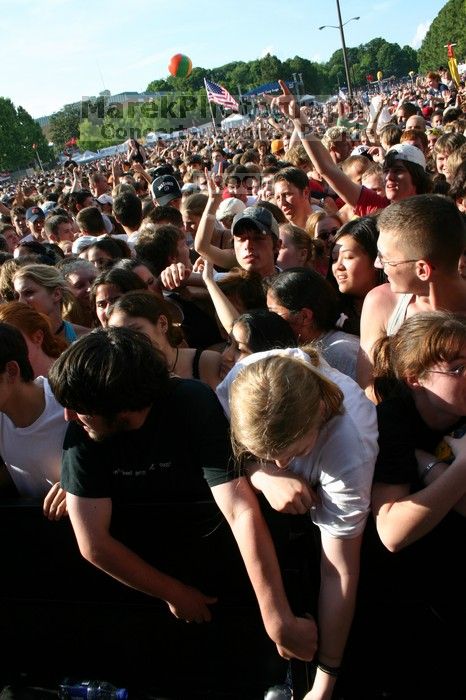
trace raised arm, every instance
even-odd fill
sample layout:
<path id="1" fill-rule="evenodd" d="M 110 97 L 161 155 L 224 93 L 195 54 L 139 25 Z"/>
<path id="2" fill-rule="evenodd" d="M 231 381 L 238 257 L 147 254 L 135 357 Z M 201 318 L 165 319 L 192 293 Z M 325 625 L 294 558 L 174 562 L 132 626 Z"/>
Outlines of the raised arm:
<path id="1" fill-rule="evenodd" d="M 277 106 L 283 114 L 291 118 L 305 149 L 315 168 L 325 179 L 339 196 L 347 203 L 354 207 L 357 205 L 361 192 L 361 186 L 351 181 L 333 161 L 329 153 L 318 138 L 311 133 L 311 129 L 304 111 L 300 111 L 294 96 L 290 93 L 289 89 L 283 81 L 279 81 L 283 94 L 272 99 L 272 104 Z"/>
<path id="2" fill-rule="evenodd" d="M 152 179 L 145 169 L 143 165 L 142 165 L 138 162 L 133 162 L 132 167 L 133 171 L 140 173 L 144 179 L 148 182 L 149 186 L 152 182 Z"/>
<path id="3" fill-rule="evenodd" d="M 275 550 L 270 533 L 264 520 L 256 497 L 245 476 L 230 482 L 212 487 L 212 493 L 219 507 L 229 524 L 239 548 L 258 601 L 265 628 L 270 638 L 276 643 L 279 653 L 286 658 L 294 657 L 304 660 L 311 660 L 315 654 L 317 643 L 317 628 L 313 619 L 296 617 L 292 612 L 286 596 Z"/>
<path id="4" fill-rule="evenodd" d="M 222 325 L 228 334 L 231 333 L 235 320 L 241 315 L 229 300 L 220 288 L 214 279 L 213 272 L 213 268 L 211 262 L 205 261 L 202 276 L 219 319 Z"/>
<path id="5" fill-rule="evenodd" d="M 222 198 L 222 193 L 220 185 L 221 177 L 215 178 L 209 174 L 206 168 L 205 173 L 208 189 L 208 200 L 200 221 L 194 240 L 194 247 L 196 251 L 201 257 L 215 265 L 227 269 L 234 267 L 237 263 L 233 249 L 222 249 L 212 244 L 212 237 L 216 219 L 215 214 L 218 208 Z"/>

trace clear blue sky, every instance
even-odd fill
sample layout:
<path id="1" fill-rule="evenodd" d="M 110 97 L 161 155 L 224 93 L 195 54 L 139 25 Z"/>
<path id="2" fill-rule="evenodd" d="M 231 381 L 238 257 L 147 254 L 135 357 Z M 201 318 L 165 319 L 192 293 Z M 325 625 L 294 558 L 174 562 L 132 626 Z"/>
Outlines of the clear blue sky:
<path id="1" fill-rule="evenodd" d="M 2 68 L 1 95 L 24 107 L 35 117 L 49 114 L 65 105 L 108 88 L 113 94 L 125 91 L 143 91 L 151 80 L 166 77 L 169 59 L 175 52 L 190 55 L 194 65 L 206 68 L 219 66 L 235 60 L 252 60 L 271 52 L 283 60 L 297 55 L 316 61 L 326 61 L 334 51 L 341 48 L 339 30 L 333 29 L 317 30 L 321 24 L 338 24 L 335 0 L 240 0 L 217 2 L 210 0 L 163 2 L 159 0 L 81 0 L 0 0 L 0 56 Z M 431 22 L 445 4 L 445 0 L 373 0 L 340 0 L 342 22 L 359 15 L 360 21 L 352 21 L 344 28 L 347 47 L 363 44 L 380 35 L 388 41 L 418 48 Z"/>

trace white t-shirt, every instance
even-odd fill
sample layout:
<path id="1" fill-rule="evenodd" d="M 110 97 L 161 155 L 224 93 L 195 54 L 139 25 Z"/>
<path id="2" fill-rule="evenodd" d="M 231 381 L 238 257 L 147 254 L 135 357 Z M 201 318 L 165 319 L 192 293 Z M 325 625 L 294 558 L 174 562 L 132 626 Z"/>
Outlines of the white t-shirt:
<path id="1" fill-rule="evenodd" d="M 316 349 L 320 351 L 330 366 L 349 376 L 353 379 L 356 379 L 356 369 L 357 357 L 359 352 L 360 342 L 357 336 L 338 330 L 331 330 L 326 333 L 315 343 Z"/>
<path id="2" fill-rule="evenodd" d="M 64 417 L 63 407 L 56 400 L 51 390 L 47 378 L 39 377 L 34 380 L 35 384 L 43 387 L 45 395 L 45 409 L 39 418 L 30 426 L 23 428 L 17 428 L 4 413 L 0 413 L 0 454 L 21 497 L 43 498 L 50 489 L 53 484 L 60 480 L 61 459 L 63 443 L 68 424 Z"/>
<path id="3" fill-rule="evenodd" d="M 368 400 L 359 386 L 348 376 L 331 367 L 321 357 L 321 365 L 314 370 L 336 384 L 344 394 L 344 413 L 331 419 L 321 430 L 315 446 L 309 454 L 292 460 L 288 468 L 305 478 L 317 492 L 321 502 L 310 511 L 311 518 L 317 526 L 331 536 L 341 538 L 354 538 L 363 531 L 370 508 L 371 488 L 375 462 L 378 452 L 378 435 L 376 411 L 374 404 Z M 229 388 L 242 367 L 272 355 L 282 355 L 299 358 L 310 363 L 310 358 L 302 350 L 294 349 L 273 350 L 250 355 L 235 365 L 217 388 L 217 394 L 228 417 L 229 415 L 228 397 Z"/>

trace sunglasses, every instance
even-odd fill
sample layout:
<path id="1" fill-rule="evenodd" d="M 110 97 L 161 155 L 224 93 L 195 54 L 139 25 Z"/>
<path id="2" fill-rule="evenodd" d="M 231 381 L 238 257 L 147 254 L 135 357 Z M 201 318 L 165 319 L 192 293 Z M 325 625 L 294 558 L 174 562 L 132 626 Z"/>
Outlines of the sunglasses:
<path id="1" fill-rule="evenodd" d="M 334 228 L 324 231 L 320 232 L 317 234 L 317 238 L 324 241 L 328 240 L 331 236 L 335 236 L 339 229 L 339 227 L 334 227 Z"/>

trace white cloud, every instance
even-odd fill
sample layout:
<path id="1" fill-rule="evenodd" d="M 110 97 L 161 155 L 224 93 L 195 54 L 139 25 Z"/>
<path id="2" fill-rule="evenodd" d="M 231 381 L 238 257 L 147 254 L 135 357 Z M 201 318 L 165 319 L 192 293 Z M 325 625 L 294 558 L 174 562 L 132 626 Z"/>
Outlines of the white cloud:
<path id="1" fill-rule="evenodd" d="M 273 55 L 274 46 L 270 45 L 261 50 L 260 57 L 260 58 L 264 58 L 267 54 Z"/>
<path id="2" fill-rule="evenodd" d="M 413 38 L 410 43 L 413 48 L 417 49 L 421 46 L 422 42 L 426 35 L 429 29 L 431 23 L 430 21 L 421 22 L 417 27 L 415 34 Z"/>

